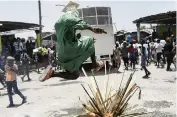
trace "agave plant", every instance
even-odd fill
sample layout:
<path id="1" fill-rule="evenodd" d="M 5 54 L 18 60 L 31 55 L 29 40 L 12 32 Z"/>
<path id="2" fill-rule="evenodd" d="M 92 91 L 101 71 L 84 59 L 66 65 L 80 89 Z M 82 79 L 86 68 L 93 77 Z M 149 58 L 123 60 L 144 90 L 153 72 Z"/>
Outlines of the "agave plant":
<path id="1" fill-rule="evenodd" d="M 133 83 L 133 85 L 130 85 L 132 80 L 133 74 L 134 76 L 135 71 L 132 73 L 131 73 L 129 78 L 126 83 L 124 87 L 122 86 L 123 76 L 118 90 L 114 93 L 112 93 L 111 88 L 107 88 L 109 87 L 109 74 L 106 86 L 106 93 L 104 96 L 101 92 L 96 80 L 93 72 L 92 71 L 94 82 L 94 84 L 88 84 L 89 90 L 86 89 L 83 84 L 81 84 L 83 88 L 87 95 L 88 95 L 89 99 L 87 103 L 82 102 L 83 107 L 87 114 L 87 117 L 131 117 L 141 115 L 147 113 L 140 113 L 126 114 L 129 109 L 130 109 L 128 103 L 129 101 L 135 93 L 136 92 L 139 90 L 139 100 L 141 97 L 141 90 L 139 86 L 138 87 L 136 83 Z M 87 91 L 91 90 L 91 94 Z M 94 85 L 97 87 L 93 88 L 93 86 Z"/>

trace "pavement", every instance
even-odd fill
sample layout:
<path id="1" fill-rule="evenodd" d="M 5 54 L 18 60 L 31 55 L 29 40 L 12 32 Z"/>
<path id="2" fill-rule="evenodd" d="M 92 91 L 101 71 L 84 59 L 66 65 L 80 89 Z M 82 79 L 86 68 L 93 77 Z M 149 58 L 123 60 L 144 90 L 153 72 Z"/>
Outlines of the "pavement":
<path id="1" fill-rule="evenodd" d="M 93 77 L 87 72 L 89 76 L 85 78 L 82 74 L 79 79 L 72 81 L 65 81 L 59 78 L 53 78 L 48 80 L 44 82 L 39 82 L 38 78 L 40 74 L 35 73 L 37 72 L 32 72 L 30 75 L 32 81 L 28 82 L 22 82 L 19 76 L 18 81 L 18 86 L 20 90 L 27 98 L 27 103 L 18 106 L 14 108 L 6 108 L 9 102 L 8 100 L 8 96 L 6 95 L 6 91 L 2 90 L 0 84 L 0 92 L 3 96 L 0 96 L 0 117 L 73 117 L 80 114 L 84 113 L 82 108 L 82 104 L 79 100 L 79 98 L 84 101 L 86 100 L 86 94 L 81 86 L 83 83 L 86 87 L 88 83 L 93 82 Z M 153 112 L 140 117 L 176 117 L 176 75 L 175 71 L 167 72 L 164 67 L 163 69 L 159 68 L 157 69 L 153 64 L 147 67 L 151 72 L 150 77 L 146 79 L 142 78 L 144 71 L 141 71 L 139 65 L 137 65 L 137 69 L 133 77 L 133 82 L 137 83 L 141 87 L 142 93 L 140 101 L 138 98 L 138 94 L 135 94 L 129 103 L 135 108 L 131 112 Z M 132 70 L 126 71 L 123 73 L 123 67 L 122 65 L 120 70 L 122 73 L 114 73 L 113 69 L 109 75 L 110 80 L 110 84 L 113 89 L 118 89 L 121 80 L 124 73 L 124 78 L 123 81 L 125 82 L 128 78 Z M 101 91 L 105 91 L 106 81 L 107 81 L 108 75 L 104 75 L 104 71 L 103 71 L 96 74 L 96 79 L 101 90 Z M 21 98 L 17 95 L 13 95 L 14 103 L 19 105 L 21 102 Z"/>

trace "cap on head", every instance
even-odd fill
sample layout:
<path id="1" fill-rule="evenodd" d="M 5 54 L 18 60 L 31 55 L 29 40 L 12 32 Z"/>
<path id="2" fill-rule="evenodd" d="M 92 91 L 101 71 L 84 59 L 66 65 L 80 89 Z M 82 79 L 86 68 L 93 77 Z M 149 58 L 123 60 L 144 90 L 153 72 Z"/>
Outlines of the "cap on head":
<path id="1" fill-rule="evenodd" d="M 79 6 L 80 5 L 74 2 L 70 1 L 65 7 L 62 11 L 63 12 L 67 13 L 65 12 L 69 11 L 76 10 Z"/>
<path id="2" fill-rule="evenodd" d="M 7 60 L 13 60 L 11 61 L 15 60 L 15 58 L 11 56 L 9 56 L 8 55 Z"/>

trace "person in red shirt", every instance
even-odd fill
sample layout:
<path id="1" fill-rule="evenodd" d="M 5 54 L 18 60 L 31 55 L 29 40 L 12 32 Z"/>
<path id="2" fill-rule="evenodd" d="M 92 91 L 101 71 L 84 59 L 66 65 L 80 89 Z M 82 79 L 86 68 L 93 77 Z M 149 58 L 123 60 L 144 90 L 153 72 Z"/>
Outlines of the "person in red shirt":
<path id="1" fill-rule="evenodd" d="M 129 56 L 131 68 L 132 68 L 132 65 L 134 70 L 135 68 L 135 48 L 133 46 L 133 42 L 130 42 L 131 46 L 130 44 L 129 51 Z"/>

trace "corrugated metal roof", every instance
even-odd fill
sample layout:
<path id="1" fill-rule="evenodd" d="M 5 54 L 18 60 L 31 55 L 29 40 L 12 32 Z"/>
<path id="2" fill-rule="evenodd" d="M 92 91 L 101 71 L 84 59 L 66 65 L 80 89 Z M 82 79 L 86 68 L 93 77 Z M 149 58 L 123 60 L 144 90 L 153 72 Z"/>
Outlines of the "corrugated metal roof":
<path id="1" fill-rule="evenodd" d="M 39 28 L 40 26 L 40 25 L 32 23 L 17 22 L 9 21 L 0 21 L 0 30 L 1 34 L 3 31 L 5 33 L 6 32 L 10 33 L 10 31 L 18 30 L 19 31 L 23 31 L 24 29 L 28 30 L 26 29 L 30 30 L 34 30 Z"/>
<path id="2" fill-rule="evenodd" d="M 176 11 L 170 11 L 166 13 L 161 13 L 157 14 L 144 17 L 142 17 L 133 21 L 133 23 L 149 23 L 153 24 L 151 23 L 160 24 L 176 24 Z"/>

